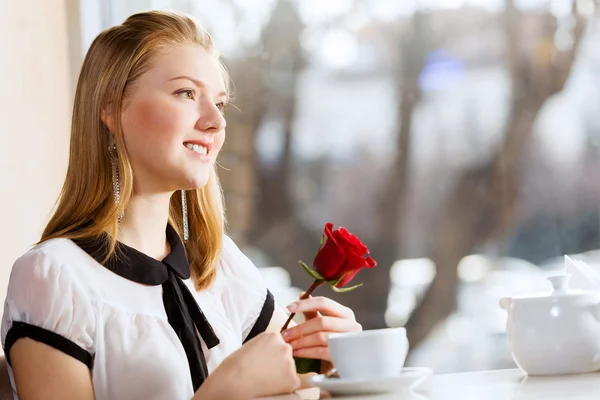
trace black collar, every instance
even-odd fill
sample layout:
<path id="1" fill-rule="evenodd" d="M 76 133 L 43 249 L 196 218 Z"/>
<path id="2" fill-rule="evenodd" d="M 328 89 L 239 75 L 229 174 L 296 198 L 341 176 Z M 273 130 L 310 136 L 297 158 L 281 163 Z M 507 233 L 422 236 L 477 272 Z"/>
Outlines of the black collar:
<path id="1" fill-rule="evenodd" d="M 172 226 L 167 225 L 166 232 L 167 239 L 171 247 L 171 251 L 161 262 L 137 250 L 122 243 L 118 242 L 114 253 L 105 263 L 101 262 L 105 259 L 107 252 L 107 243 L 108 239 L 104 237 L 99 240 L 74 240 L 75 243 L 98 262 L 118 275 L 135 282 L 150 285 L 160 285 L 167 281 L 169 268 L 182 279 L 190 279 L 190 266 L 186 255 L 185 248 L 179 236 Z"/>

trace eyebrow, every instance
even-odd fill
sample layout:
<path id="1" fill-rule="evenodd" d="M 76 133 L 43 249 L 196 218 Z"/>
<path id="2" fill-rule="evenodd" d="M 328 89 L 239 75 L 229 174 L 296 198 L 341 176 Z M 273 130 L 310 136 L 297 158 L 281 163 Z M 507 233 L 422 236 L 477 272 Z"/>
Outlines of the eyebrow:
<path id="1" fill-rule="evenodd" d="M 177 76 L 170 79 L 168 79 L 168 81 L 172 81 L 182 79 L 188 80 L 195 84 L 198 87 L 202 88 L 206 88 L 206 84 L 202 81 L 192 77 L 184 75 L 180 76 Z M 223 91 L 222 91 L 217 94 L 217 97 L 228 97 L 228 96 L 227 92 Z"/>

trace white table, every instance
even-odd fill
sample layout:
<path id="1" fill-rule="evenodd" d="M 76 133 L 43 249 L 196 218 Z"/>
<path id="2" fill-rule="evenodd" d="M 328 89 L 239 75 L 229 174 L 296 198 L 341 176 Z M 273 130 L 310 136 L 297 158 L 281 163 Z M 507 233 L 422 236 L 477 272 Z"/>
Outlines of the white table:
<path id="1" fill-rule="evenodd" d="M 419 386 L 415 393 L 399 393 L 375 396 L 350 397 L 354 400 L 518 400 L 596 400 L 600 399 L 600 373 L 580 375 L 551 377 L 526 377 L 519 369 L 463 373 L 457 374 L 435 375 Z M 300 391 L 293 395 L 269 397 L 268 400 L 290 400 L 330 398 L 326 396 L 319 397 L 319 389 L 307 389 Z"/>

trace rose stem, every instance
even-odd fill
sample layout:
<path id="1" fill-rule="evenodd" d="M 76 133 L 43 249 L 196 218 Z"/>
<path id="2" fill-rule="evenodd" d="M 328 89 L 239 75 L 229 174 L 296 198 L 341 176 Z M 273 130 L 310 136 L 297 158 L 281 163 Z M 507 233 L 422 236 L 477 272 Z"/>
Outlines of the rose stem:
<path id="1" fill-rule="evenodd" d="M 312 292 L 324 283 L 323 281 L 316 279 L 311 285 L 300 299 L 300 300 L 304 300 L 310 296 Z M 292 312 L 284 325 L 281 330 L 282 333 L 287 328 L 289 324 L 296 314 Z"/>

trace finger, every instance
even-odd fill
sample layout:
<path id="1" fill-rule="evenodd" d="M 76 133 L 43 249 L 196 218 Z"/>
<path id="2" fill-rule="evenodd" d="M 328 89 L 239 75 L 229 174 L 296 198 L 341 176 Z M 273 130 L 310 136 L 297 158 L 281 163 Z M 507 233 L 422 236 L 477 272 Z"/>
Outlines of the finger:
<path id="1" fill-rule="evenodd" d="M 290 312 L 304 312 L 302 313 L 311 312 L 319 312 L 325 315 L 334 317 L 354 319 L 354 314 L 351 309 L 340 304 L 328 298 L 319 296 L 321 297 L 313 297 L 291 303 L 287 308 Z"/>
<path id="2" fill-rule="evenodd" d="M 307 335 L 322 331 L 331 332 L 345 332 L 358 331 L 363 328 L 353 320 L 333 317 L 321 316 L 316 318 L 309 320 L 290 328 L 282 332 L 283 337 L 288 343 L 291 341 Z"/>
<path id="3" fill-rule="evenodd" d="M 302 349 L 297 351 L 294 351 L 293 354 L 295 357 L 306 358 L 318 359 L 327 361 L 331 361 L 330 353 L 328 347 L 321 346 L 319 347 L 315 347 Z"/>
<path id="4" fill-rule="evenodd" d="M 328 346 L 328 342 L 327 337 L 333 332 L 327 332 L 321 331 L 309 335 L 303 336 L 290 342 L 290 344 L 293 350 L 298 350 L 306 348 L 325 346 Z"/>
<path id="5" fill-rule="evenodd" d="M 318 312 L 303 312 L 304 318 L 306 320 L 308 320 L 316 318 L 320 316 L 321 314 Z"/>
<path id="6" fill-rule="evenodd" d="M 320 314 L 319 312 L 315 311 L 312 311 L 308 312 L 303 312 L 303 313 L 305 320 L 307 320 L 315 318 L 319 316 Z M 302 298 L 305 294 L 305 292 L 302 292 L 300 295 L 299 300 L 302 300 Z M 312 298 L 312 296 L 310 295 L 306 298 Z"/>

